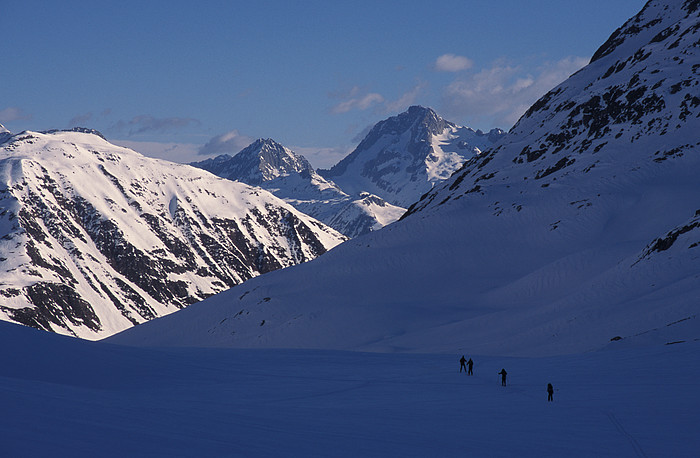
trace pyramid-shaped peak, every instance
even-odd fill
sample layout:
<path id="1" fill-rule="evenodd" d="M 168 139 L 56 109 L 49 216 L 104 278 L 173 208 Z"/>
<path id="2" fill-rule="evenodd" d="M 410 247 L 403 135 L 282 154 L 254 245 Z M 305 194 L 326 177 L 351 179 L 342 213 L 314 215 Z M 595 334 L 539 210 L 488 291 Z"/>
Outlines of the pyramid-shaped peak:
<path id="1" fill-rule="evenodd" d="M 258 149 L 276 150 L 283 151 L 287 149 L 282 145 L 271 138 L 259 138 L 247 148 Z"/>
<path id="2" fill-rule="evenodd" d="M 440 135 L 446 128 L 456 126 L 452 123 L 445 120 L 436 113 L 433 109 L 417 105 L 409 107 L 406 111 L 394 116 L 388 118 L 376 124 L 368 136 L 373 139 L 382 135 L 391 135 L 411 131 L 413 137 L 422 137 L 427 134 L 434 135 Z"/>
<path id="3" fill-rule="evenodd" d="M 273 162 L 281 160 L 294 162 L 307 163 L 306 159 L 301 156 L 296 154 L 290 149 L 270 138 L 259 138 L 234 156 L 240 156 L 257 157 L 260 161 L 267 162 Z"/>
<path id="4" fill-rule="evenodd" d="M 261 183 L 283 176 L 299 173 L 314 174 L 315 171 L 309 162 L 302 156 L 296 154 L 271 138 L 260 138 L 233 156 L 222 155 L 215 158 L 190 164 L 196 167 L 202 168 L 222 177 L 233 180 L 238 180 L 258 187 Z"/>

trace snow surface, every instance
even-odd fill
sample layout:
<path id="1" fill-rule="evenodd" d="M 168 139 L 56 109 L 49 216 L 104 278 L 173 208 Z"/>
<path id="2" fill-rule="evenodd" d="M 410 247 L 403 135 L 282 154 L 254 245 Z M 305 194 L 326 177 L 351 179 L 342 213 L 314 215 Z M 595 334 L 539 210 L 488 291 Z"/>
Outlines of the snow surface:
<path id="1" fill-rule="evenodd" d="M 565 357 L 535 358 L 488 357 L 467 353 L 475 362 L 473 377 L 458 371 L 461 351 L 448 354 L 377 354 L 313 350 L 247 350 L 190 348 L 156 349 L 125 347 L 75 339 L 0 322 L 0 343 L 5 350 L 0 355 L 0 393 L 3 399 L 0 451 L 1 456 L 266 456 L 405 457 L 449 456 L 618 457 L 623 456 L 692 457 L 700 450 L 700 397 L 698 393 L 700 342 L 604 351 Z M 554 402 L 546 402 L 546 383 L 555 387 Z M 500 387 L 500 368 L 508 371 L 508 387 Z"/>

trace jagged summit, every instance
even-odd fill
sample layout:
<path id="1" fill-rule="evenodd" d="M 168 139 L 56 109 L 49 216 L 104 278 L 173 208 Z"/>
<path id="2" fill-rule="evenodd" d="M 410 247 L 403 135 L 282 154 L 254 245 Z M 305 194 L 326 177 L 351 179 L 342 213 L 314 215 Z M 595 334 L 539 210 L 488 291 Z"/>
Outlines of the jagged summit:
<path id="1" fill-rule="evenodd" d="M 467 127 L 461 127 L 440 117 L 433 109 L 413 105 L 406 111 L 376 124 L 353 152 L 329 170 L 319 172 L 325 177 L 331 179 L 348 193 L 355 195 L 365 191 L 375 194 L 395 205 L 406 206 L 414 202 L 434 185 L 446 179 L 467 160 L 500 139 L 505 134 L 497 128 L 486 134 Z"/>
<path id="2" fill-rule="evenodd" d="M 257 140 L 233 156 L 226 154 L 202 161 L 193 163 L 191 165 L 204 169 L 224 178 L 241 181 L 256 186 L 279 177 L 295 173 L 305 172 L 310 174 L 313 170 L 312 166 L 303 156 L 297 155 L 289 149 L 269 138 Z"/>
<path id="3" fill-rule="evenodd" d="M 41 132 L 43 133 L 50 134 L 60 132 L 74 132 L 90 134 L 95 135 L 105 140 L 106 140 L 103 134 L 99 131 L 95 129 L 83 127 L 75 127 L 68 129 L 53 129 L 46 131 Z"/>
<path id="4" fill-rule="evenodd" d="M 457 127 L 452 123 L 446 121 L 430 108 L 419 106 L 411 106 L 404 112 L 377 123 L 359 144 L 353 152 L 327 171 L 321 171 L 325 176 L 334 177 L 343 175 L 350 164 L 359 159 L 363 151 L 370 149 L 384 136 L 395 136 L 410 132 L 409 152 L 415 157 L 421 154 L 420 143 L 426 140 L 429 135 L 440 135 L 447 127 Z"/>
<path id="5" fill-rule="evenodd" d="M 224 155 L 191 164 L 225 178 L 262 187 L 301 211 L 321 221 L 349 237 L 354 237 L 380 228 L 398 219 L 405 209 L 388 204 L 378 197 L 373 195 L 375 200 L 352 197 L 317 173 L 305 158 L 271 139 L 259 139 L 234 156 Z"/>

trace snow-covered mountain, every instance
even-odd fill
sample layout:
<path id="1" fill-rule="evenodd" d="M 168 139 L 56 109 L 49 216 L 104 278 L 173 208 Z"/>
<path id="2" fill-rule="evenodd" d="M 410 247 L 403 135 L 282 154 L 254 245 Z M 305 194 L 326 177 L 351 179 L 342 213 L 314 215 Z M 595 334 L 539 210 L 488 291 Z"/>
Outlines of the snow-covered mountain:
<path id="1" fill-rule="evenodd" d="M 224 154 L 198 162 L 189 164 L 209 171 L 216 175 L 230 180 L 239 181 L 255 186 L 283 177 L 293 174 L 305 174 L 312 175 L 316 172 L 306 159 L 271 139 L 258 139 L 235 155 Z M 319 191 L 326 190 L 329 186 L 324 186 Z"/>
<path id="2" fill-rule="evenodd" d="M 380 122 L 375 125 L 354 151 L 329 170 L 318 171 L 325 177 L 332 180 L 346 192 L 355 195 L 361 192 L 370 192 L 397 206 L 406 207 L 416 201 L 436 184 L 445 180 L 466 161 L 500 140 L 506 134 L 498 128 L 485 133 L 456 125 L 443 119 L 431 109 L 413 105 L 407 111 Z"/>
<path id="3" fill-rule="evenodd" d="M 248 347 L 293 347 L 388 351 L 415 351 L 539 355 L 586 351 L 611 346 L 700 340 L 700 201 L 700 100 L 697 95 L 700 82 L 700 5 L 697 1 L 653 0 L 611 36 L 595 54 L 591 63 L 537 101 L 498 146 L 483 152 L 411 208 L 409 215 L 387 228 L 347 242 L 314 261 L 254 279 L 196 305 L 113 337 L 111 341 L 137 345 L 190 345 Z M 352 160 L 340 168 L 359 170 Z"/>
<path id="4" fill-rule="evenodd" d="M 406 212 L 405 208 L 392 205 L 375 195 L 367 193 L 361 193 L 358 198 L 347 203 L 338 210 L 327 222 L 328 225 L 351 238 L 378 230 L 396 221 Z"/>
<path id="5" fill-rule="evenodd" d="M 92 339 L 102 337 L 158 316 L 167 314 L 260 274 L 309 260 L 345 240 L 340 234 L 281 201 L 266 191 L 215 177 L 195 168 L 145 157 L 129 149 L 115 146 L 85 128 L 71 131 L 27 132 L 8 137 L 0 147 L 0 306 L 0 318 L 43 329 Z"/>
<path id="6" fill-rule="evenodd" d="M 269 191 L 301 211 L 325 223 L 349 237 L 354 237 L 380 228 L 397 220 L 406 210 L 387 203 L 377 196 L 371 196 L 370 202 L 363 195 L 354 198 L 317 173 L 305 158 L 271 139 L 259 139 L 235 155 L 224 154 L 207 160 L 191 163 L 193 166 L 207 170 L 221 177 L 260 187 Z"/>

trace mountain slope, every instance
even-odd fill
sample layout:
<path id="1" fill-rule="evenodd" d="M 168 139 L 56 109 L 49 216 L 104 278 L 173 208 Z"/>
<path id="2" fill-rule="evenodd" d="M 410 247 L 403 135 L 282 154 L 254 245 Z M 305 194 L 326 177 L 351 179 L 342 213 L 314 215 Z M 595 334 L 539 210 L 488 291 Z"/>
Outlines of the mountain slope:
<path id="1" fill-rule="evenodd" d="M 388 204 L 376 196 L 372 196 L 373 205 L 369 205 L 363 197 L 353 198 L 335 185 L 318 174 L 303 156 L 297 154 L 271 139 L 259 139 L 233 156 L 226 154 L 190 164 L 209 171 L 218 176 L 260 187 L 274 194 L 304 213 L 325 223 L 349 237 L 354 237 L 380 228 L 395 221 L 404 213 L 405 209 Z"/>
<path id="2" fill-rule="evenodd" d="M 0 148 L 0 238 L 0 317 L 39 328 L 90 338 L 102 337 L 188 305 L 259 274 L 312 259 L 344 240 L 340 234 L 299 212 L 263 190 L 221 179 L 191 167 L 148 158 L 127 149 L 112 145 L 97 135 L 81 132 L 23 133 L 11 137 Z"/>
<path id="3" fill-rule="evenodd" d="M 700 104 L 695 95 L 700 81 L 700 3 L 654 0 L 612 36 L 590 64 L 536 102 L 499 145 L 482 153 L 419 201 L 402 220 L 382 230 L 350 241 L 315 261 L 252 280 L 196 306 L 113 337 L 113 341 L 137 345 L 174 345 L 180 342 L 202 346 L 327 348 L 354 350 L 456 352 L 509 355 L 542 355 L 578 352 L 613 346 L 700 340 L 700 248 L 697 223 L 700 161 Z"/>
<path id="4" fill-rule="evenodd" d="M 413 105 L 405 112 L 377 123 L 353 152 L 329 170 L 320 172 L 323 176 L 332 180 L 348 193 L 354 195 L 363 192 L 370 192 L 397 206 L 406 207 L 417 200 L 434 185 L 446 179 L 467 160 L 503 137 L 503 132 L 496 128 L 487 134 L 454 124 L 440 117 L 431 109 Z"/>

